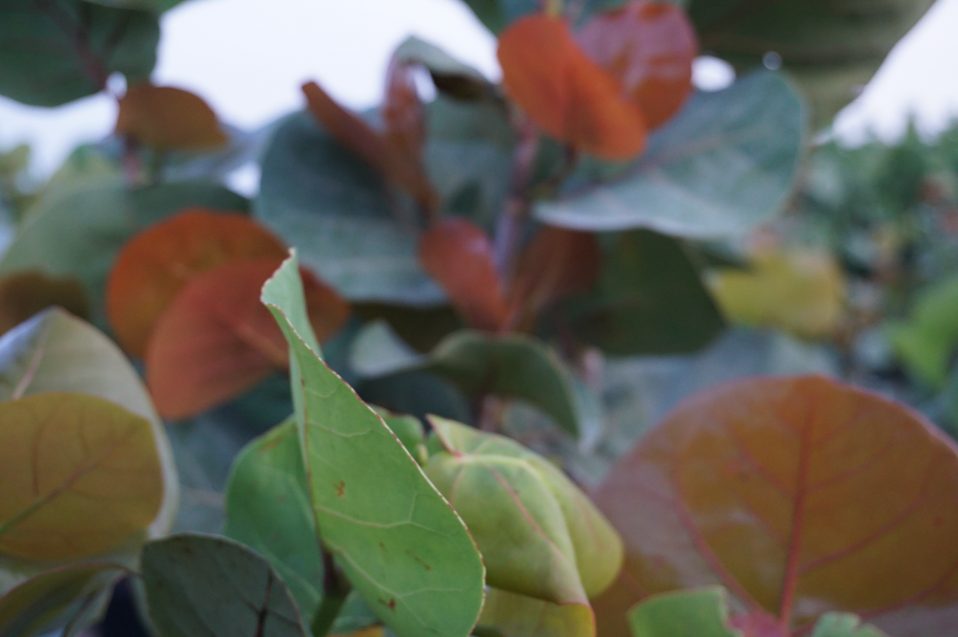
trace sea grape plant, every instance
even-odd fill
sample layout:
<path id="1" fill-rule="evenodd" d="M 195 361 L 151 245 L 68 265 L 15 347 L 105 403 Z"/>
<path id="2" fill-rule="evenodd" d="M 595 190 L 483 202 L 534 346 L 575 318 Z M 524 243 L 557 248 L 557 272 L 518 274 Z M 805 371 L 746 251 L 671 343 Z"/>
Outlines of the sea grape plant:
<path id="1" fill-rule="evenodd" d="M 931 3 L 889 0 L 876 8 L 852 1 L 466 0 L 466 4 L 495 35 L 502 80 L 494 81 L 429 42 L 410 37 L 389 59 L 381 105 L 357 113 L 313 80 L 302 84 L 302 108 L 254 132 L 229 127 L 197 93 L 151 82 L 162 15 L 176 0 L 0 0 L 0 95 L 27 105 L 52 108 L 101 92 L 116 99 L 116 124 L 102 141 L 79 147 L 47 182 L 24 185 L 22 148 L 0 155 L 0 207 L 13 234 L 0 265 L 0 635 L 89 634 L 128 589 L 141 619 L 124 634 L 289 637 L 919 637 L 958 634 L 958 449 L 924 413 L 923 391 L 957 389 L 954 281 L 922 273 L 929 287 L 905 302 L 885 293 L 867 325 L 858 319 L 859 289 L 898 290 L 849 261 L 836 217 L 829 242 L 807 240 L 821 225 L 814 136 Z M 711 93 L 693 87 L 693 64 L 702 52 L 723 57 L 736 69 L 735 81 Z M 256 165 L 261 182 L 248 198 L 224 186 L 232 169 Z M 876 339 L 887 357 L 872 367 L 863 345 Z"/>

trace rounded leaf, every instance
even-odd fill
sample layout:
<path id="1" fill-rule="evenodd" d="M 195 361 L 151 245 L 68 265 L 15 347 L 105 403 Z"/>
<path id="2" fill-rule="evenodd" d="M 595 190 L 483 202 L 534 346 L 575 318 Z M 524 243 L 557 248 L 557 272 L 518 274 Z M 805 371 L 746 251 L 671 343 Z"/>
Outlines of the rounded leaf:
<path id="1" fill-rule="evenodd" d="M 119 135 L 125 135 L 141 143 L 159 150 L 181 150 L 190 151 L 212 149 L 227 144 L 228 138 L 221 128 L 215 113 L 203 99 L 193 93 L 179 88 L 141 84 L 128 88 L 124 96 L 120 98 L 115 132 Z"/>

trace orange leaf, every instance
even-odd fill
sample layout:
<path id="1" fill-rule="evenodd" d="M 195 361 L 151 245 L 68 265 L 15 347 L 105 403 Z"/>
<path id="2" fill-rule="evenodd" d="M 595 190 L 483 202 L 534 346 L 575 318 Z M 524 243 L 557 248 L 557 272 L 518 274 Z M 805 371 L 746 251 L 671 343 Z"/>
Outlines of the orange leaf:
<path id="1" fill-rule="evenodd" d="M 0 495 L 0 554 L 28 560 L 59 561 L 87 557 L 120 549 L 135 539 L 145 539 L 147 528 L 158 514 L 163 496 L 163 476 L 150 422 L 110 401 L 84 394 L 47 392 L 0 404 Z"/>
<path id="2" fill-rule="evenodd" d="M 269 311 L 260 302 L 261 287 L 282 263 L 282 258 L 268 258 L 226 264 L 194 277 L 182 290 L 156 323 L 146 354 L 146 378 L 158 411 L 165 419 L 178 420 L 191 416 L 239 395 L 287 364 L 288 354 L 286 342 Z M 348 318 L 348 305 L 338 294 L 306 270 L 302 272 L 308 310 L 316 337 L 323 341 L 337 331 Z"/>
<path id="3" fill-rule="evenodd" d="M 227 143 L 228 139 L 222 130 L 214 112 L 202 98 L 188 91 L 177 88 L 141 84 L 129 88 L 120 100 L 115 131 L 117 135 L 127 135 L 146 145 L 162 150 L 200 150 L 219 147 Z"/>
<path id="4" fill-rule="evenodd" d="M 0 334 L 4 333 L 42 310 L 52 306 L 59 306 L 78 316 L 84 317 L 88 314 L 89 306 L 83 286 L 77 279 L 53 277 L 39 271 L 23 271 L 13 273 L 0 279 Z"/>
<path id="5" fill-rule="evenodd" d="M 877 395 L 818 376 L 742 380 L 685 401 L 616 465 L 597 493 L 597 502 L 623 536 L 628 558 L 618 582 L 595 603 L 602 636 L 628 636 L 624 618 L 627 608 L 643 596 L 669 590 L 720 583 L 737 596 L 751 616 L 774 615 L 784 634 L 807 628 L 819 614 L 830 611 L 854 612 L 897 637 L 942 634 L 943 627 L 958 625 L 958 458 L 955 446 L 916 413 Z"/>
<path id="6" fill-rule="evenodd" d="M 618 80 L 626 96 L 638 109 L 650 129 L 657 128 L 677 113 L 692 90 L 692 65 L 699 49 L 694 30 L 684 11 L 673 4 L 643 0 L 633 0 L 623 7 L 598 14 L 577 34 L 577 39 L 587 55 Z"/>
<path id="7" fill-rule="evenodd" d="M 601 253 L 594 234 L 554 227 L 543 227 L 520 255 L 515 276 L 509 292 L 509 306 L 518 316 L 516 324 L 523 326 L 534 320 L 541 311 L 553 303 L 567 296 L 588 290 L 598 279 Z"/>
<path id="8" fill-rule="evenodd" d="M 629 159 L 645 149 L 646 127 L 641 116 L 623 96 L 621 89 L 611 76 L 586 56 L 574 39 L 564 20 L 543 15 L 533 15 L 517 21 L 500 35 L 498 56 L 503 72 L 503 83 L 508 94 L 545 133 L 585 151 L 607 159 Z"/>
<path id="9" fill-rule="evenodd" d="M 157 320 L 179 292 L 194 276 L 231 261 L 268 257 L 283 258 L 287 254 L 283 242 L 246 215 L 218 213 L 194 207 L 153 226 L 138 235 L 125 246 L 116 259 L 108 281 L 106 303 L 107 315 L 118 340 L 129 353 L 142 357 Z"/>
<path id="10" fill-rule="evenodd" d="M 499 274 L 496 268 L 491 242 L 483 230 L 465 219 L 443 219 L 420 236 L 419 259 L 424 268 L 444 289 L 454 305 L 470 326 L 480 329 L 497 330 L 507 319 L 508 311 Z"/>

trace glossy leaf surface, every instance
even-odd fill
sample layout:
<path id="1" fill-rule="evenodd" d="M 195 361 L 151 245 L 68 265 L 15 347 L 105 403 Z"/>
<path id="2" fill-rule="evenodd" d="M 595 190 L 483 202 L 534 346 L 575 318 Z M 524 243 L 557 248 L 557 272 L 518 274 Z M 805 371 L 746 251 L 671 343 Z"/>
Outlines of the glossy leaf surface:
<path id="1" fill-rule="evenodd" d="M 78 393 L 52 392 L 24 397 L 0 404 L 0 471 L 4 488 L 0 503 L 0 554 L 19 559 L 51 562 L 91 556 L 121 549 L 143 537 L 160 512 L 164 494 L 163 473 L 152 430 L 148 420 L 104 399 Z"/>
<path id="2" fill-rule="evenodd" d="M 129 353 L 142 357 L 157 321 L 187 283 L 195 276 L 232 261 L 272 257 L 280 261 L 286 254 L 286 247 L 273 234 L 245 215 L 220 213 L 194 207 L 149 227 L 123 246 L 114 263 L 107 285 L 107 314 L 119 341 Z"/>
<path id="3" fill-rule="evenodd" d="M 574 229 L 605 231 L 646 228 L 665 234 L 697 238 L 738 236 L 778 212 L 790 191 L 803 150 L 805 124 L 804 109 L 796 93 L 782 77 L 772 73 L 759 73 L 744 77 L 720 92 L 695 94 L 680 114 L 651 137 L 647 151 L 618 177 L 609 182 L 580 189 L 554 201 L 542 201 L 535 206 L 536 215 L 546 223 Z"/>
<path id="4" fill-rule="evenodd" d="M 958 549 L 952 541 L 958 525 L 954 496 L 958 487 L 958 456 L 954 446 L 911 410 L 873 394 L 817 376 L 745 380 L 697 395 L 682 404 L 616 465 L 596 494 L 598 504 L 623 535 L 627 555 L 623 578 L 596 604 L 602 632 L 611 636 L 627 634 L 620 619 L 626 608 L 646 594 L 721 582 L 747 609 L 774 615 L 782 629 L 808 628 L 820 613 L 832 610 L 864 614 L 875 625 L 901 637 L 916 637 L 934 632 L 958 616 Z"/>
<path id="5" fill-rule="evenodd" d="M 158 630 L 166 637 L 195 637 L 199 635 L 255 635 L 261 637 L 306 637 L 298 609 L 287 587 L 264 559 L 241 545 L 226 539 L 200 535 L 178 535 L 151 543 L 144 547 L 142 559 L 142 575 L 150 617 Z"/>
<path id="6" fill-rule="evenodd" d="M 180 88 L 147 84 L 138 84 L 129 88 L 119 101 L 115 132 L 158 150 L 196 151 L 213 149 L 225 145 L 228 139 L 211 107 L 200 96 Z"/>
<path id="7" fill-rule="evenodd" d="M 289 342 L 296 417 L 313 509 L 321 539 L 374 612 L 400 637 L 428 636 L 452 637 L 468 635 L 476 622 L 482 602 L 483 566 L 474 544 L 460 518 L 430 482 L 380 417 L 359 399 L 352 389 L 324 363 L 308 321 L 295 258 L 288 259 L 263 288 L 263 302 L 269 307 Z"/>
<path id="8" fill-rule="evenodd" d="M 184 288 L 158 320 L 148 346 L 146 360 L 146 374 L 149 387 L 161 416 L 176 420 L 191 416 L 239 395 L 278 370 L 286 368 L 288 357 L 286 343 L 271 316 L 259 301 L 259 293 L 263 284 L 283 260 L 276 257 L 224 264 L 197 276 Z M 342 326 L 348 317 L 348 305 L 332 290 L 308 272 L 304 277 L 307 309 L 313 331 L 325 341 Z"/>
<path id="9" fill-rule="evenodd" d="M 644 149 L 646 141 L 646 125 L 644 119 L 623 97 L 620 87 L 609 74 L 588 58 L 576 42 L 568 26 L 562 19 L 539 15 L 519 19 L 500 35 L 497 55 L 503 71 L 503 83 L 507 93 L 529 116 L 538 127 L 553 137 L 599 157 L 622 160 L 632 158 Z"/>
<path id="10" fill-rule="evenodd" d="M 699 51 L 694 30 L 684 11 L 673 4 L 644 0 L 632 0 L 620 8 L 597 14 L 577 33 L 576 38 L 588 56 L 615 77 L 650 129 L 658 128 L 676 114 L 692 91 L 692 64 Z"/>

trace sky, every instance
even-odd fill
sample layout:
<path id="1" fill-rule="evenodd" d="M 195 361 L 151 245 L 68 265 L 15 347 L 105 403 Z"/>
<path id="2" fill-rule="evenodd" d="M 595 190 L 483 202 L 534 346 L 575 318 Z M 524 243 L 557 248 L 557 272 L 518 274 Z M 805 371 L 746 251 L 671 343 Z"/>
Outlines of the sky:
<path id="1" fill-rule="evenodd" d="M 157 83 L 191 89 L 207 99 L 224 122 L 252 129 L 301 106 L 300 84 L 313 78 L 344 103 L 359 108 L 379 102 L 388 55 L 406 36 L 413 34 L 435 43 L 494 78 L 498 76 L 494 40 L 459 0 L 351 0 L 347 3 L 318 0 L 191 0 L 164 15 L 158 63 L 154 78 Z M 922 22 L 898 45 L 861 97 L 842 112 L 836 122 L 837 135 L 850 143 L 859 143 L 873 132 L 884 139 L 893 139 L 904 130 L 909 113 L 915 115 L 922 131 L 932 134 L 958 115 L 958 79 L 954 74 L 953 61 L 958 59 L 958 0 L 939 0 Z M 111 131 L 116 105 L 101 95 L 53 109 L 28 108 L 0 96 L 0 149 L 25 141 L 34 146 L 34 169 L 39 175 L 51 171 L 76 144 L 101 138 Z M 729 71 L 716 61 L 705 60 L 696 66 L 696 79 L 700 84 L 714 86 L 726 80 Z"/>

